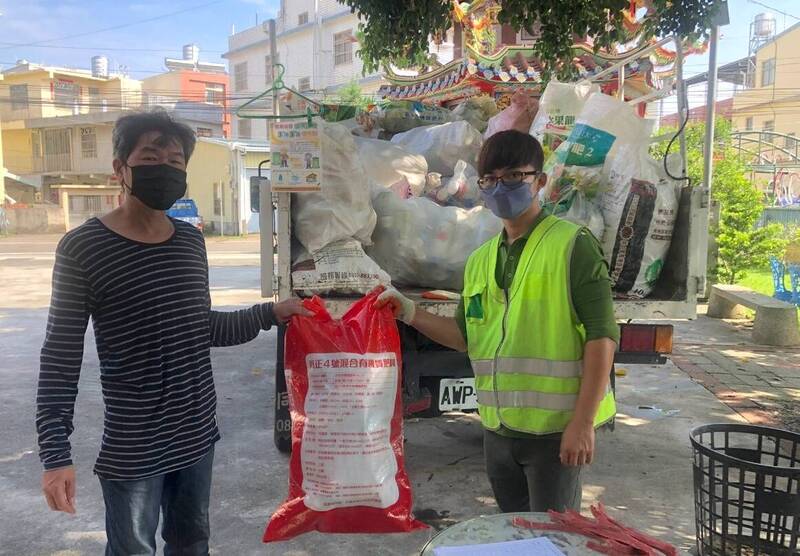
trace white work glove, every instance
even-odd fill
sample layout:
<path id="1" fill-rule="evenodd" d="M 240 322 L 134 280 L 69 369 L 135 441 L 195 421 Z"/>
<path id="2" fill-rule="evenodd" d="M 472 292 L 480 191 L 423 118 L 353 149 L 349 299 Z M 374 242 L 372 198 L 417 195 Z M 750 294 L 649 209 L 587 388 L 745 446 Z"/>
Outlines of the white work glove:
<path id="1" fill-rule="evenodd" d="M 413 322 L 416 312 L 416 307 L 413 301 L 403 295 L 393 287 L 389 287 L 377 298 L 376 305 L 378 309 L 382 308 L 387 305 L 390 306 L 396 319 L 397 319 L 408 325 Z"/>

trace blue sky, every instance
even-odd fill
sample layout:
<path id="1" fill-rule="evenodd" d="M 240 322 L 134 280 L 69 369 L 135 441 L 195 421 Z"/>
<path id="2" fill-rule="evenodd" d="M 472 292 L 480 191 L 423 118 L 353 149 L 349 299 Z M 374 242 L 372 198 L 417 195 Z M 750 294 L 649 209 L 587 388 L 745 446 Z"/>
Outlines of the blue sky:
<path id="1" fill-rule="evenodd" d="M 91 56 L 102 54 L 108 56 L 112 71 L 119 65 L 126 65 L 132 77 L 141 79 L 164 71 L 163 57 L 180 57 L 182 45 L 193 42 L 200 46 L 202 61 L 225 62 L 219 57 L 227 48 L 227 40 L 233 25 L 238 30 L 253 26 L 258 15 L 259 21 L 275 16 L 280 0 L 225 0 L 214 2 L 210 0 L 127 0 L 0 0 L 0 68 L 5 68 L 22 58 L 45 64 L 89 68 Z M 28 46 L 10 46 L 9 43 L 19 44 L 42 43 Z M 99 30 L 118 26 L 124 27 L 106 31 Z"/>
<path id="2" fill-rule="evenodd" d="M 260 22 L 276 13 L 280 0 L 223 0 L 212 3 L 208 0 L 173 0 L 167 3 L 160 0 L 103 1 L 97 0 L 0 0 L 0 68 L 7 67 L 19 58 L 49 64 L 88 68 L 92 55 L 103 54 L 109 57 L 111 70 L 125 64 L 133 77 L 143 78 L 163 71 L 164 56 L 180 57 L 181 45 L 191 42 L 200 45 L 202 60 L 221 62 L 220 54 L 227 48 L 227 39 L 233 25 L 238 30 L 255 25 L 257 15 Z M 756 14 L 772 8 L 776 16 L 778 32 L 800 21 L 800 0 L 729 0 L 731 24 L 723 28 L 719 57 L 722 64 L 747 55 L 749 25 Z M 708 56 L 693 56 L 687 60 L 687 75 L 705 71 Z M 691 106 L 704 103 L 704 85 L 690 92 Z M 28 46 L 11 46 L 7 43 L 42 43 Z M 722 85 L 721 96 L 729 94 L 730 88 Z M 125 26 L 114 30 L 98 31 L 115 26 Z M 800 64 L 796 67 L 785 71 L 800 71 Z"/>

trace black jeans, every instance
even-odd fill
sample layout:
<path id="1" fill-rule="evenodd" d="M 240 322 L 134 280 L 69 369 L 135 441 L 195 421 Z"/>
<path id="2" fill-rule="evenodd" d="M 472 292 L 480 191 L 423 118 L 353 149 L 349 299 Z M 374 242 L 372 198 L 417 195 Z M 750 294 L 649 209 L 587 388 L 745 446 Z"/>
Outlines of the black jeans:
<path id="1" fill-rule="evenodd" d="M 488 430 L 484 430 L 484 452 L 487 472 L 498 506 L 503 513 L 535 511 L 540 512 L 551 510 L 562 512 L 568 509 L 580 510 L 582 496 L 581 467 L 570 467 L 562 465 L 559 458 L 561 435 L 532 439 L 525 439 L 505 437 Z"/>
<path id="2" fill-rule="evenodd" d="M 165 556 L 204 556 L 209 554 L 209 504 L 213 457 L 213 448 L 208 454 L 190 467 L 147 479 L 126 481 L 100 479 L 106 510 L 106 530 L 108 541 L 105 552 L 106 556 L 151 556 L 156 554 L 155 536 L 157 531 L 160 511 L 163 512 L 162 536 L 166 544 L 164 551 Z"/>

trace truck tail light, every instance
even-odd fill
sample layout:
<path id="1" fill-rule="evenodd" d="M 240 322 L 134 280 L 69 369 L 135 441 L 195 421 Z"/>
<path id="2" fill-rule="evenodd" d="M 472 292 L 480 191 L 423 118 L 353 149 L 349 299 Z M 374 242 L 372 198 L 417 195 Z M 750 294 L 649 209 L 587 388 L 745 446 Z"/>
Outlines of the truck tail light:
<path id="1" fill-rule="evenodd" d="M 620 326 L 621 331 L 619 350 L 620 353 L 647 353 L 668 354 L 672 352 L 673 342 L 673 325 L 625 324 Z"/>

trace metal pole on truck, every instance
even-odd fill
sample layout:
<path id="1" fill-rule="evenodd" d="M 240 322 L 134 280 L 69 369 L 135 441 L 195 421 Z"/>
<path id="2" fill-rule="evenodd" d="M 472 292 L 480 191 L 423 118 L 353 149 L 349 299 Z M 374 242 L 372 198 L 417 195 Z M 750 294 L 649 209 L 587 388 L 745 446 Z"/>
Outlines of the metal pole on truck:
<path id="1" fill-rule="evenodd" d="M 271 180 L 262 179 L 261 168 L 265 161 L 259 164 L 258 178 L 259 210 L 260 254 L 261 269 L 260 276 L 261 296 L 270 299 L 274 294 L 274 216 L 271 184 Z M 277 52 L 276 23 L 274 17 L 268 21 L 267 27 L 269 35 L 271 71 L 274 79 L 274 70 L 276 62 Z M 274 90 L 271 97 L 273 115 L 279 114 L 279 107 L 278 96 Z M 269 144 L 270 130 L 269 121 L 266 119 L 266 137 Z M 271 149 L 267 154 L 271 161 Z"/>
<path id="2" fill-rule="evenodd" d="M 688 116 L 688 109 L 687 92 L 683 74 L 683 64 L 684 62 L 682 37 L 675 37 L 676 57 L 676 80 L 678 111 L 678 128 Z M 685 131 L 679 135 L 679 149 L 681 161 L 681 178 L 687 177 L 687 149 L 685 135 Z"/>
<path id="3" fill-rule="evenodd" d="M 706 113 L 704 147 L 703 194 L 711 210 L 709 216 L 713 221 L 713 204 L 711 200 L 711 189 L 713 177 L 713 169 L 716 103 L 718 73 L 717 68 L 717 51 L 719 32 L 719 25 L 713 25 L 711 29 L 707 81 Z M 716 266 L 716 254 L 715 241 L 710 241 L 705 263 L 707 266 L 710 258 L 712 265 Z M 709 282 L 707 279 L 700 290 L 706 298 L 710 295 Z"/>
<path id="4" fill-rule="evenodd" d="M 289 280 L 282 280 L 281 277 L 287 277 L 291 275 L 291 242 L 287 240 L 291 237 L 291 218 L 290 214 L 291 194 L 284 192 L 276 193 L 277 203 L 277 236 L 287 238 L 284 242 L 277 241 L 278 263 L 277 282 L 273 282 L 273 291 L 277 291 L 277 301 L 284 300 L 290 298 L 291 290 Z M 277 39 L 274 18 L 270 24 L 270 49 L 274 67 L 275 61 L 278 54 L 277 47 Z M 278 95 L 273 91 L 272 100 L 273 116 L 280 116 L 280 105 Z M 278 123 L 281 119 L 274 119 Z"/>
<path id="5" fill-rule="evenodd" d="M 727 0 L 719 0 L 719 9 L 712 24 L 709 42 L 709 59 L 707 75 L 707 92 L 704 149 L 703 194 L 706 203 L 709 208 L 709 214 L 712 221 L 717 219 L 711 195 L 712 191 L 714 148 L 715 120 L 718 77 L 717 55 L 719 38 L 719 26 L 729 24 Z M 717 251 L 715 241 L 709 241 L 704 263 L 707 267 L 710 258 L 713 267 L 716 267 Z M 698 289 L 707 298 L 710 294 L 710 285 L 708 280 Z M 708 224 L 704 229 L 709 229 Z"/>

